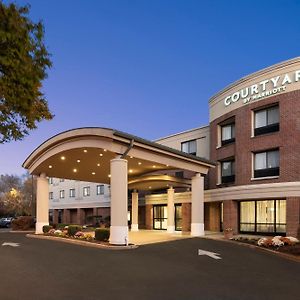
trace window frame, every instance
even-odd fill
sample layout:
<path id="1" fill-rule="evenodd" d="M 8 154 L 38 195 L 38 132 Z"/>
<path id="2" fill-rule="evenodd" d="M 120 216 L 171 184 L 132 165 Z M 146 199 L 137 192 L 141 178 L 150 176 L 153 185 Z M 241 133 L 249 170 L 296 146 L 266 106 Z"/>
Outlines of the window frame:
<path id="1" fill-rule="evenodd" d="M 75 198 L 76 195 L 75 188 L 71 188 L 70 190 L 69 188 L 69 198 Z M 72 193 L 73 191 L 74 193 L 75 194 Z"/>
<path id="2" fill-rule="evenodd" d="M 228 159 L 226 160 L 220 161 L 220 170 L 221 184 L 234 183 L 235 181 L 235 159 Z M 228 175 L 224 176 L 223 173 L 223 164 L 225 163 L 229 163 L 231 164 L 230 169 L 231 167 L 231 175 Z M 233 163 L 233 168 L 232 166 Z"/>
<path id="3" fill-rule="evenodd" d="M 53 192 L 51 192 L 53 191 L 49 192 L 49 200 L 53 200 Z"/>
<path id="4" fill-rule="evenodd" d="M 104 195 L 104 185 L 102 184 L 98 185 L 96 187 L 96 195 Z"/>
<path id="5" fill-rule="evenodd" d="M 279 131 L 280 129 L 280 116 L 279 105 L 277 102 L 277 104 L 270 106 L 258 109 L 253 111 L 254 113 L 253 124 L 253 128 L 254 136 L 258 136 L 269 133 L 274 133 Z M 258 127 L 256 127 L 256 117 L 258 113 L 262 112 L 265 111 L 266 113 L 266 125 Z M 269 114 L 272 109 L 275 109 L 273 108 L 277 108 L 278 114 L 278 122 L 269 124 Z"/>
<path id="6" fill-rule="evenodd" d="M 222 124 L 220 125 L 221 135 L 220 137 L 221 141 L 221 146 L 222 146 L 236 142 L 235 141 L 235 122 L 233 122 L 226 124 Z M 228 127 L 230 126 L 231 130 L 231 138 L 227 139 L 223 139 L 223 128 Z"/>
<path id="7" fill-rule="evenodd" d="M 89 197 L 90 195 L 90 186 L 85 186 L 87 187 L 83 187 L 83 197 Z M 86 194 L 85 191 L 88 191 Z"/>
<path id="8" fill-rule="evenodd" d="M 181 143 L 181 151 L 188 154 L 193 155 L 195 155 L 196 157 L 197 153 L 197 139 L 192 139 L 194 140 L 190 140 L 182 142 Z M 191 142 L 195 142 L 195 148 L 196 152 L 190 152 L 190 143 L 193 143 Z M 183 151 L 183 147 L 186 143 L 188 146 L 188 151 L 189 152 Z"/>
<path id="9" fill-rule="evenodd" d="M 59 197 L 60 199 L 64 199 L 65 197 L 65 190 L 60 190 L 59 193 Z"/>
<path id="10" fill-rule="evenodd" d="M 255 152 L 253 153 L 254 157 L 253 162 L 253 178 L 257 178 L 274 177 L 274 176 L 278 177 L 280 174 L 280 152 L 279 148 L 275 148 L 277 149 L 273 149 Z M 275 152 L 275 151 L 278 152 L 278 166 L 274 167 L 268 167 L 268 153 Z M 266 160 L 265 162 L 266 168 L 260 169 L 256 169 L 256 155 L 259 154 L 263 154 L 261 153 L 266 153 Z"/>

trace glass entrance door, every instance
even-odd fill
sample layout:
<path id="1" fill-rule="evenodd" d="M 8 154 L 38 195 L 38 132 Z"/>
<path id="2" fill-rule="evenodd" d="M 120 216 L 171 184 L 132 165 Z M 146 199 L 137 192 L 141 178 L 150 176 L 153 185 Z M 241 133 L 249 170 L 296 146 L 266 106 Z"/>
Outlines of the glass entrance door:
<path id="1" fill-rule="evenodd" d="M 153 229 L 162 230 L 166 230 L 167 228 L 167 206 L 165 205 L 154 205 L 153 208 Z"/>
<path id="2" fill-rule="evenodd" d="M 175 207 L 175 230 L 178 231 L 182 231 L 182 205 L 180 204 L 176 204 Z"/>

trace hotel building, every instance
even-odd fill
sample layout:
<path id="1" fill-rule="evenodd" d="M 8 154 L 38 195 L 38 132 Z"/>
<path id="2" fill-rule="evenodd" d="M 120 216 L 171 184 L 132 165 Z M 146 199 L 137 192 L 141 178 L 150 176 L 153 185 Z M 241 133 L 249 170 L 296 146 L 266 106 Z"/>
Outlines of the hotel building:
<path id="1" fill-rule="evenodd" d="M 230 228 L 236 233 L 299 235 L 300 209 L 300 58 L 296 58 L 272 66 L 249 75 L 231 84 L 209 99 L 209 125 L 175 134 L 159 139 L 155 143 L 214 162 L 216 166 L 208 171 L 204 180 L 204 226 L 206 230 L 219 231 Z M 161 168 L 147 173 L 148 176 L 171 176 L 179 179 L 155 186 L 148 177 L 142 186 L 134 183 L 128 185 L 129 209 L 128 219 L 134 228 L 159 229 L 167 229 L 172 233 L 172 226 L 178 231 L 190 231 L 192 222 L 192 194 L 190 189 L 193 172 L 174 168 L 170 170 Z M 87 223 L 94 218 L 110 216 L 110 190 L 108 184 L 80 182 L 73 180 L 63 181 L 55 178 L 50 180 L 50 206 L 53 216 L 53 222 L 76 223 Z M 138 202 L 138 220 L 132 222 L 131 199 Z M 170 209 L 170 196 L 174 210 Z M 135 197 L 139 191 L 139 200 Z"/>

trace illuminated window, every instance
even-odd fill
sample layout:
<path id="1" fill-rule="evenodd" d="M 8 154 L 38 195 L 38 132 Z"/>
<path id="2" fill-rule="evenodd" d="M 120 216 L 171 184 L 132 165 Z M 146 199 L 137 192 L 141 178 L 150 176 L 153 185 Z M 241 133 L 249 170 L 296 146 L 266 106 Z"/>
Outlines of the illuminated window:
<path id="1" fill-rule="evenodd" d="M 53 198 L 53 192 L 49 192 L 49 199 L 52 200 Z"/>
<path id="2" fill-rule="evenodd" d="M 69 196 L 70 198 L 75 197 L 75 189 L 70 189 L 69 192 Z"/>

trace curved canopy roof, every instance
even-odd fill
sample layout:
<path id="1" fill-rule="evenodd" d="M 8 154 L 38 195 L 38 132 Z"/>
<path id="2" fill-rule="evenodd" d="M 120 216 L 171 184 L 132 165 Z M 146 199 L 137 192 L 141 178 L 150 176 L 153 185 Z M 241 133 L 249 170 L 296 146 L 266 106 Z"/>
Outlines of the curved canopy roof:
<path id="1" fill-rule="evenodd" d="M 80 128 L 63 132 L 50 138 L 34 150 L 24 162 L 23 167 L 29 170 L 30 174 L 37 175 L 44 173 L 49 177 L 53 177 L 103 183 L 110 183 L 110 160 L 118 156 L 122 156 L 128 160 L 128 174 L 129 180 L 143 175 L 152 173 L 156 171 L 181 170 L 187 170 L 199 173 L 206 174 L 210 167 L 214 167 L 215 163 L 205 159 L 184 153 L 180 151 L 116 130 L 105 128 Z"/>

